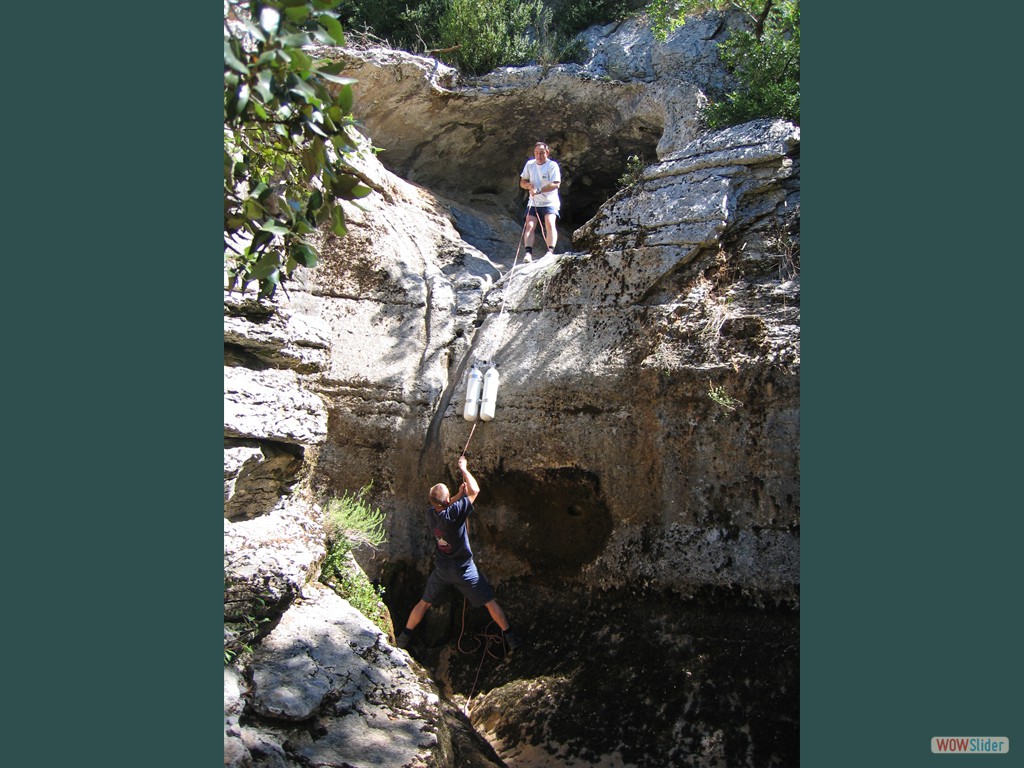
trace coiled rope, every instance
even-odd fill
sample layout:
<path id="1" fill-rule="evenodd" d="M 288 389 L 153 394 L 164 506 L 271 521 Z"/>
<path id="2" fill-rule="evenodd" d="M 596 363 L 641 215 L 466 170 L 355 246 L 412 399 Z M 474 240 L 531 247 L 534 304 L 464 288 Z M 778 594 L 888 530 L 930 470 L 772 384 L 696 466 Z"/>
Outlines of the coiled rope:
<path id="1" fill-rule="evenodd" d="M 466 703 L 463 708 L 464 713 L 468 718 L 469 710 L 479 680 L 484 662 L 488 656 L 500 661 L 504 656 L 503 652 L 499 654 L 492 650 L 492 646 L 500 646 L 504 651 L 504 639 L 499 627 L 492 619 L 481 633 L 475 634 L 476 646 L 471 649 L 463 648 L 462 644 L 465 633 L 465 618 L 468 605 L 468 599 L 464 597 L 460 634 L 456 646 L 458 651 L 466 656 L 474 653 L 482 648 L 481 658 Z M 498 630 L 492 632 L 492 627 Z"/>

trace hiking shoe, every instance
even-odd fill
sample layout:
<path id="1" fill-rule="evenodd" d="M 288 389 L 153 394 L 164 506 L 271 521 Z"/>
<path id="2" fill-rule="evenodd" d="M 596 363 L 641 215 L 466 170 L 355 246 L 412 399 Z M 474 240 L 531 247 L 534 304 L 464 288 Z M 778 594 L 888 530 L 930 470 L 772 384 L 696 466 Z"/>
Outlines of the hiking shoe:
<path id="1" fill-rule="evenodd" d="M 545 254 L 545 257 L 554 256 L 555 254 L 553 250 L 549 249 Z"/>
<path id="2" fill-rule="evenodd" d="M 526 252 L 524 256 L 524 263 L 528 263 L 532 262 L 532 253 L 530 252 Z"/>
<path id="3" fill-rule="evenodd" d="M 510 654 L 522 645 L 522 640 L 514 631 L 510 630 L 502 634 L 509 654 Z"/>
<path id="4" fill-rule="evenodd" d="M 396 639 L 396 646 L 401 649 L 407 649 L 412 640 L 412 635 L 407 630 L 403 629 L 403 630 Z"/>

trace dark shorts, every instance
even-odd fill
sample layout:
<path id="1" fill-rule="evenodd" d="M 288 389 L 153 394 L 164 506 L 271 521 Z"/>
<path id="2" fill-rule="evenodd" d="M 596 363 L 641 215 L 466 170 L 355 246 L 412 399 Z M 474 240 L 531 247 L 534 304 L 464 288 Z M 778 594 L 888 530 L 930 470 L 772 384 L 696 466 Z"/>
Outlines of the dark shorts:
<path id="1" fill-rule="evenodd" d="M 526 218 L 530 218 L 538 213 L 543 216 L 552 215 L 559 216 L 559 213 L 554 208 L 546 206 L 542 207 L 534 207 L 530 206 L 527 210 Z"/>
<path id="2" fill-rule="evenodd" d="M 422 597 L 423 601 L 433 604 L 442 599 L 448 587 L 453 587 L 466 597 L 473 607 L 479 607 L 494 599 L 493 590 L 484 575 L 479 572 L 472 559 L 462 566 L 448 564 L 436 565 L 429 578 Z"/>

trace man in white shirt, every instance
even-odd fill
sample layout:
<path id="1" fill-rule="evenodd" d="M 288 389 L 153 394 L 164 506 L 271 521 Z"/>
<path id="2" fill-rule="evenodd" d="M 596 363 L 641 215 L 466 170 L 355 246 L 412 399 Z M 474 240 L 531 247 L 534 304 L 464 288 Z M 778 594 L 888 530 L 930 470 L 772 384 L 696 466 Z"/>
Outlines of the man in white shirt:
<path id="1" fill-rule="evenodd" d="M 534 149 L 534 159 L 528 160 L 520 176 L 520 187 L 529 192 L 524 235 L 526 247 L 524 261 L 532 262 L 532 250 L 537 224 L 541 224 L 542 234 L 547 246 L 547 255 L 552 255 L 557 241 L 557 229 L 556 224 L 559 213 L 560 203 L 558 190 L 561 182 L 560 168 L 558 163 L 549 158 L 550 150 L 544 142 L 536 142 Z"/>

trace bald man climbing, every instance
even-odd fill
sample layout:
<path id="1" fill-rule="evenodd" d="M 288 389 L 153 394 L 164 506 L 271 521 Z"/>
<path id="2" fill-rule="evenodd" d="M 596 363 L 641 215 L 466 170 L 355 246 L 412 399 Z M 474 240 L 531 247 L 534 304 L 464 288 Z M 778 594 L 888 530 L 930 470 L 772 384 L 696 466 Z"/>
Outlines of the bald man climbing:
<path id="1" fill-rule="evenodd" d="M 429 491 L 430 506 L 426 511 L 427 523 L 436 541 L 434 568 L 428 580 L 422 598 L 412 610 L 404 629 L 397 638 L 398 648 L 407 648 L 412 639 L 413 632 L 431 606 L 443 596 L 448 587 L 453 587 L 463 594 L 473 607 L 485 606 L 491 617 L 502 631 L 505 645 L 511 654 L 522 642 L 510 628 L 504 611 L 494 598 L 493 590 L 485 577 L 476 567 L 468 536 L 467 519 L 474 510 L 473 504 L 480 491 L 480 485 L 469 471 L 466 456 L 460 456 L 458 464 L 463 480 L 456 497 L 452 498 L 446 485 L 436 484 Z"/>

